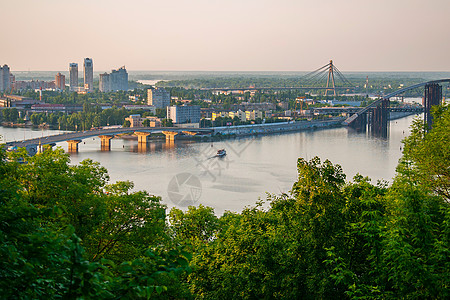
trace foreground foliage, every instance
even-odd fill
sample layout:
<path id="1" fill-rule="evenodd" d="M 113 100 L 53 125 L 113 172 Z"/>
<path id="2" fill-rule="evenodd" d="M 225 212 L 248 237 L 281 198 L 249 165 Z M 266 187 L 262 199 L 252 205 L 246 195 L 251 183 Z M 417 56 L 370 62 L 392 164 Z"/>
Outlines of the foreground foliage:
<path id="1" fill-rule="evenodd" d="M 190 272 L 189 261 L 191 255 L 179 247 L 166 247 L 167 239 L 165 217 L 165 207 L 161 205 L 159 197 L 151 196 L 144 192 L 131 192 L 132 184 L 128 182 L 119 182 L 115 184 L 107 184 L 108 176 L 105 169 L 97 163 L 87 160 L 76 166 L 70 166 L 68 156 L 60 150 L 49 151 L 29 158 L 24 151 L 12 155 L 15 162 L 6 162 L 3 151 L 0 160 L 0 289 L 3 298 L 90 298 L 97 299 L 167 297 L 183 297 L 184 290 L 179 279 L 183 273 Z"/>
<path id="2" fill-rule="evenodd" d="M 448 299 L 450 295 L 450 211 L 448 194 L 449 180 L 449 134 L 447 130 L 450 119 L 450 112 L 443 106 L 435 115 L 433 131 L 426 131 L 421 122 L 414 122 L 411 136 L 405 140 L 404 156 L 398 167 L 398 174 L 389 188 L 385 182 L 371 183 L 369 179 L 357 174 L 349 183 L 340 166 L 315 158 L 309 161 L 298 159 L 298 178 L 289 194 L 270 195 L 267 200 L 239 213 L 227 212 L 219 218 L 209 206 L 190 207 L 187 211 L 172 209 L 168 215 L 161 199 L 144 192 L 133 192 L 131 182 L 110 183 L 106 170 L 97 163 L 87 160 L 75 166 L 71 166 L 67 155 L 56 149 L 30 158 L 23 152 L 15 153 L 7 161 L 4 152 L 0 153 L 0 291 L 3 298 L 65 298 L 110 299 L 170 298 L 185 299 L 270 299 L 274 298 L 301 299 L 376 299 L 419 298 Z"/>

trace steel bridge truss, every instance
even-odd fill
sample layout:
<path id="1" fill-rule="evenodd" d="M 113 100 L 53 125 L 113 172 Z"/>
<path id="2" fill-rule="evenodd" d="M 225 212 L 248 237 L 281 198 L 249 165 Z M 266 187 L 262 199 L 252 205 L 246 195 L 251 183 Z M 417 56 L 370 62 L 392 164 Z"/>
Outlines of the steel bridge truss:
<path id="1" fill-rule="evenodd" d="M 439 83 L 450 82 L 450 79 L 442 79 L 418 84 L 408 87 L 407 87 L 386 95 L 355 113 L 342 123 L 343 124 L 354 128 L 360 131 L 366 131 L 368 127 L 375 135 L 387 136 L 389 120 L 389 99 L 410 90 L 415 89 L 420 87 L 424 87 L 424 96 L 423 100 L 424 110 L 424 122 L 428 129 L 432 129 L 432 122 L 431 107 L 442 104 L 443 95 L 442 92 L 442 87 Z"/>

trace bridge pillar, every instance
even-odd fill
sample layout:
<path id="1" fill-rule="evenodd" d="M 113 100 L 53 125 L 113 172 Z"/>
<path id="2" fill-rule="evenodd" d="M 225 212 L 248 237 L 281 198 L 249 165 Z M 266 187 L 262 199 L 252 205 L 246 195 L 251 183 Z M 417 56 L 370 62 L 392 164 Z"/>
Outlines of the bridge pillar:
<path id="1" fill-rule="evenodd" d="M 424 113 L 424 121 L 429 131 L 432 127 L 432 123 L 433 123 L 431 112 L 431 107 L 435 105 L 440 105 L 442 101 L 442 86 L 436 83 L 432 83 L 434 84 L 429 84 L 425 85 L 424 100 L 423 99 Z"/>
<path id="2" fill-rule="evenodd" d="M 68 145 L 68 152 L 71 153 L 78 153 L 78 144 L 82 141 L 80 140 L 69 140 L 67 141 Z"/>
<path id="3" fill-rule="evenodd" d="M 387 137 L 388 130 L 389 108 L 389 102 L 391 102 L 387 99 L 384 99 L 379 105 L 372 110 L 371 130 L 373 134 L 384 136 L 382 137 Z"/>
<path id="4" fill-rule="evenodd" d="M 114 136 L 108 135 L 100 135 L 99 137 L 101 140 L 101 150 L 104 151 L 110 151 L 111 146 L 110 141 Z"/>
<path id="5" fill-rule="evenodd" d="M 359 115 L 354 121 L 350 123 L 350 127 L 351 127 L 357 131 L 360 132 L 364 132 L 366 131 L 367 119 L 367 113 L 362 113 L 364 114 Z"/>
<path id="6" fill-rule="evenodd" d="M 138 144 L 147 144 L 148 140 L 148 136 L 151 134 L 147 132 L 135 132 L 135 133 L 138 137 Z"/>
<path id="7" fill-rule="evenodd" d="M 162 132 L 166 137 L 166 142 L 171 142 L 175 141 L 175 137 L 178 133 L 179 132 L 167 131 L 162 131 Z"/>

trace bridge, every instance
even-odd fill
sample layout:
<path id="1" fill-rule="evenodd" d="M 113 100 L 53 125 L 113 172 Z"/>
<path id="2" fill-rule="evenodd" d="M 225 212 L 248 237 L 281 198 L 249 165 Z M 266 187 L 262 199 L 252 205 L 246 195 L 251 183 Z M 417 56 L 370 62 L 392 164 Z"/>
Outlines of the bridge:
<path id="1" fill-rule="evenodd" d="M 64 133 L 45 137 L 29 139 L 21 141 L 10 142 L 6 143 L 7 148 L 14 147 L 25 147 L 30 155 L 33 155 L 42 150 L 42 146 L 47 145 L 53 146 L 57 143 L 66 141 L 68 144 L 68 152 L 78 152 L 78 144 L 84 139 L 92 137 L 99 137 L 101 142 L 101 150 L 109 151 L 111 146 L 110 141 L 115 135 L 127 133 L 133 133 L 137 135 L 139 144 L 147 144 L 149 135 L 153 133 L 160 133 L 164 134 L 167 142 L 174 142 L 176 135 L 189 135 L 191 136 L 199 134 L 210 134 L 214 131 L 212 129 L 198 128 L 161 127 L 132 127 L 128 128 L 110 128 L 85 131 L 80 131 Z"/>
<path id="2" fill-rule="evenodd" d="M 344 121 L 342 125 L 350 126 L 358 130 L 366 130 L 366 125 L 374 134 L 379 134 L 384 136 L 387 135 L 387 131 L 389 115 L 389 99 L 410 90 L 424 87 L 424 121 L 430 130 L 432 126 L 431 106 L 442 104 L 442 88 L 441 83 L 450 82 L 450 79 L 440 79 L 421 83 L 400 89 L 394 92 L 388 94 L 373 102 L 369 105 L 360 109 Z"/>
<path id="3" fill-rule="evenodd" d="M 326 97 L 329 91 L 333 92 L 333 96 L 337 96 L 337 90 L 350 90 L 355 88 L 351 82 L 344 76 L 334 64 L 331 59 L 330 62 L 314 71 L 307 74 L 299 78 L 299 86 L 267 87 L 259 87 L 237 88 L 202 88 L 201 90 L 230 92 L 231 91 L 239 91 L 243 92 L 247 91 L 280 90 L 323 90 Z"/>
<path id="4" fill-rule="evenodd" d="M 344 113 L 348 115 L 358 113 L 363 108 L 355 107 L 322 107 L 318 108 L 312 108 L 311 111 L 316 114 L 342 114 Z M 413 106 L 407 106 L 403 107 L 391 107 L 389 108 L 389 112 L 404 112 L 417 113 L 421 113 L 424 111 L 423 107 Z"/>

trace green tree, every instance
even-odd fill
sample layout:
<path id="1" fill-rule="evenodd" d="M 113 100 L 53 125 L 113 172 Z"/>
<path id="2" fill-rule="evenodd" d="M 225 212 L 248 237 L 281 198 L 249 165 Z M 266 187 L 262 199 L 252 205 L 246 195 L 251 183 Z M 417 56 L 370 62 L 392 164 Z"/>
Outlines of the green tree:
<path id="1" fill-rule="evenodd" d="M 172 119 L 162 119 L 161 123 L 162 125 L 162 127 L 173 127 L 173 123 Z"/>
<path id="2" fill-rule="evenodd" d="M 89 260 L 93 261 L 97 261 L 103 258 L 107 258 L 117 262 L 133 259 L 142 256 L 145 252 L 149 245 L 156 245 L 165 244 L 169 238 L 166 234 L 165 211 L 165 207 L 160 203 L 161 199 L 142 191 L 134 192 L 129 192 L 133 187 L 132 182 L 119 182 L 105 186 L 105 190 L 107 194 L 103 201 L 104 209 L 103 213 L 99 218 L 98 225 L 95 230 L 86 237 L 84 241 Z"/>
<path id="3" fill-rule="evenodd" d="M 203 205 L 199 205 L 199 207 L 191 206 L 189 207 L 187 212 L 183 212 L 182 210 L 176 208 L 172 208 L 169 214 L 169 219 L 174 239 L 179 243 L 187 243 L 191 244 L 206 243 L 213 240 L 219 228 L 219 220 L 217 216 L 215 216 L 214 211 L 211 207 L 204 207 Z"/>
<path id="4" fill-rule="evenodd" d="M 54 151 L 50 149 L 33 157 L 27 157 L 25 150 L 11 154 L 7 162 L 3 149 L 0 149 L 0 276 L 0 291 L 3 298 L 67 298 L 110 299 L 115 297 L 136 299 L 161 298 L 186 298 L 190 295 L 179 280 L 190 272 L 189 261 L 191 256 L 181 248 L 164 248 L 162 237 L 156 238 L 155 233 L 159 233 L 165 226 L 164 208 L 159 204 L 159 199 L 140 192 L 132 193 L 128 190 L 133 186 L 128 182 L 105 186 L 106 170 L 96 163 L 87 160 L 78 166 L 68 166 L 68 157 L 59 150 Z M 102 259 L 98 262 L 91 262 L 87 259 L 93 252 L 90 246 L 95 237 L 99 238 L 93 245 L 105 245 L 103 239 L 115 239 L 118 247 L 112 247 L 101 256 L 110 255 L 115 261 Z M 87 254 L 83 245 L 90 249 Z M 84 240 L 80 239 L 77 234 L 84 236 Z M 25 163 L 18 163 L 20 157 Z"/>
<path id="5" fill-rule="evenodd" d="M 402 176 L 407 178 L 413 182 L 424 186 L 432 190 L 437 194 L 450 201 L 450 171 L 449 167 L 450 163 L 450 133 L 448 129 L 450 126 L 450 111 L 447 106 L 434 107 L 433 118 L 433 129 L 428 131 L 422 120 L 416 119 L 411 128 L 411 135 L 404 140 L 404 156 L 399 166 L 398 170 Z"/>
<path id="6" fill-rule="evenodd" d="M 150 120 L 149 119 L 145 119 L 143 122 L 143 126 L 146 127 L 150 127 Z"/>

